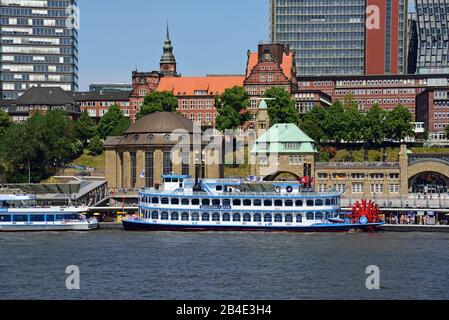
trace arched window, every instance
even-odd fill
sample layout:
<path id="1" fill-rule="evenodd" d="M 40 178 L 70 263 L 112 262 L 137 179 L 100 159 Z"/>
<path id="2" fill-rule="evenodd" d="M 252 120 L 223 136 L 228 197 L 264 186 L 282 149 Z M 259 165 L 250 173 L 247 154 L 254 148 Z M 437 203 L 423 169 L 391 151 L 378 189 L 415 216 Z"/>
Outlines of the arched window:
<path id="1" fill-rule="evenodd" d="M 246 206 L 251 206 L 252 204 L 250 199 L 244 199 L 243 201 L 243 205 Z"/>
<path id="2" fill-rule="evenodd" d="M 331 199 L 325 199 L 325 204 L 326 206 L 330 206 L 331 204 Z"/>
<path id="3" fill-rule="evenodd" d="M 314 206 L 314 200 L 310 199 L 311 200 L 307 200 L 306 205 L 312 207 Z"/>
<path id="4" fill-rule="evenodd" d="M 190 220 L 195 221 L 199 221 L 199 214 L 197 212 L 193 212 L 195 213 L 192 213 L 192 219 Z"/>
<path id="5" fill-rule="evenodd" d="M 223 199 L 222 202 L 223 202 L 223 206 L 230 206 L 231 204 L 231 200 L 229 199 Z"/>
<path id="6" fill-rule="evenodd" d="M 153 211 L 151 214 L 151 219 L 156 220 L 160 219 L 159 218 L 159 215 L 157 211 Z"/>
<path id="7" fill-rule="evenodd" d="M 307 220 L 314 220 L 314 213 L 312 212 L 308 212 L 306 215 Z"/>
<path id="8" fill-rule="evenodd" d="M 222 221 L 227 222 L 231 221 L 230 220 L 230 214 L 228 213 L 224 213 L 222 217 Z"/>
<path id="9" fill-rule="evenodd" d="M 272 215 L 270 214 L 265 214 L 264 217 L 264 222 L 272 222 Z"/>
<path id="10" fill-rule="evenodd" d="M 323 214 L 320 212 L 316 212 L 315 215 L 315 220 L 322 220 L 323 218 Z"/>
<path id="11" fill-rule="evenodd" d="M 159 199 L 157 197 L 153 197 L 152 199 L 152 203 L 154 204 L 158 204 L 159 203 Z"/>
<path id="12" fill-rule="evenodd" d="M 167 220 L 169 219 L 169 215 L 167 211 L 166 213 L 165 211 L 161 213 L 161 220 Z"/>
<path id="13" fill-rule="evenodd" d="M 245 213 L 243 217 L 243 221 L 246 222 L 251 222 L 251 215 L 249 213 Z"/>
<path id="14" fill-rule="evenodd" d="M 213 199 L 212 201 L 212 205 L 216 206 L 220 206 L 221 205 L 220 200 L 221 199 Z"/>
<path id="15" fill-rule="evenodd" d="M 195 198 L 193 199 L 192 200 L 192 205 L 199 205 L 200 203 L 199 199 Z"/>
<path id="16" fill-rule="evenodd" d="M 233 201 L 233 205 L 236 206 L 241 206 L 241 200 L 239 199 L 234 199 Z"/>
<path id="17" fill-rule="evenodd" d="M 262 204 L 262 203 L 261 199 L 254 199 L 254 206 L 261 206 Z"/>
<path id="18" fill-rule="evenodd" d="M 210 200 L 208 199 L 202 199 L 202 205 L 210 205 Z"/>
<path id="19" fill-rule="evenodd" d="M 304 206 L 303 205 L 303 201 L 301 200 L 296 200 L 295 202 L 295 206 L 300 207 Z"/>
<path id="20" fill-rule="evenodd" d="M 282 222 L 282 215 L 280 214 L 276 214 L 275 217 L 275 222 Z"/>
<path id="21" fill-rule="evenodd" d="M 288 207 L 292 207 L 293 205 L 293 201 L 291 200 L 285 200 L 285 206 Z"/>
<path id="22" fill-rule="evenodd" d="M 172 198 L 171 200 L 171 204 L 174 205 L 179 205 L 179 199 L 177 198 Z"/>
<path id="23" fill-rule="evenodd" d="M 176 221 L 180 220 L 179 219 L 179 214 L 176 212 L 172 212 L 171 215 L 171 220 Z"/>
<path id="24" fill-rule="evenodd" d="M 189 205 L 190 203 L 189 199 L 187 198 L 183 198 L 181 201 L 182 205 Z"/>
<path id="25" fill-rule="evenodd" d="M 285 222 L 288 223 L 292 223 L 293 221 L 293 216 L 290 214 L 286 214 L 285 218 Z"/>
<path id="26" fill-rule="evenodd" d="M 233 215 L 233 222 L 240 222 L 241 220 L 241 215 L 237 213 Z"/>
<path id="27" fill-rule="evenodd" d="M 254 213 L 253 221 L 256 222 L 260 222 L 262 221 L 261 214 L 257 213 L 255 215 Z"/>
<path id="28" fill-rule="evenodd" d="M 296 223 L 301 223 L 303 222 L 303 218 L 302 214 L 297 214 L 296 217 Z"/>
<path id="29" fill-rule="evenodd" d="M 181 216 L 181 220 L 184 221 L 189 221 L 189 214 L 187 212 L 183 212 Z"/>
<path id="30" fill-rule="evenodd" d="M 278 207 L 282 207 L 282 200 L 275 200 L 275 206 Z"/>
<path id="31" fill-rule="evenodd" d="M 167 198 L 162 198 L 161 200 L 161 204 L 169 204 L 169 199 Z"/>
<path id="32" fill-rule="evenodd" d="M 316 199 L 315 204 L 317 206 L 323 206 L 323 200 L 321 199 Z"/>
<path id="33" fill-rule="evenodd" d="M 220 214 L 218 213 L 213 213 L 212 217 L 212 221 L 217 222 L 221 221 L 220 220 Z"/>
<path id="34" fill-rule="evenodd" d="M 202 221 L 210 221 L 210 217 L 209 213 L 203 213 L 202 216 Z"/>
<path id="35" fill-rule="evenodd" d="M 272 204 L 272 200 L 268 199 L 266 200 L 264 200 L 264 206 L 270 206 L 271 208 Z"/>
<path id="36" fill-rule="evenodd" d="M 223 186 L 219 185 L 216 186 L 216 191 L 223 191 Z"/>

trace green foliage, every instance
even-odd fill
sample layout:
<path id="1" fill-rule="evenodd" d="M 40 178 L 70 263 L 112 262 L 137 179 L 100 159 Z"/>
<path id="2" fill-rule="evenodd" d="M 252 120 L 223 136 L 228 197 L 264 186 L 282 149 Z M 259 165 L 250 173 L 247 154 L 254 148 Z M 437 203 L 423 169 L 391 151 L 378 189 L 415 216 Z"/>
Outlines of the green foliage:
<path id="1" fill-rule="evenodd" d="M 265 97 L 275 99 L 267 101 L 268 107 L 268 112 L 270 119 L 270 124 L 273 125 L 281 123 L 290 123 L 299 124 L 299 114 L 294 101 L 292 98 L 290 93 L 280 87 L 272 87 L 265 92 Z"/>
<path id="2" fill-rule="evenodd" d="M 144 116 L 157 112 L 176 112 L 178 105 L 178 99 L 174 96 L 172 92 L 165 92 L 151 91 L 144 99 L 143 105 L 141 106 L 140 111 L 137 115 L 137 120 Z"/>
<path id="3" fill-rule="evenodd" d="M 223 132 L 227 129 L 231 129 L 235 130 L 246 122 L 250 120 L 251 116 L 247 110 L 249 106 L 249 95 L 243 87 L 236 86 L 230 89 L 226 89 L 224 93 L 220 96 L 215 98 L 215 107 L 218 112 L 215 122 L 215 127 L 219 130 Z"/>
<path id="4" fill-rule="evenodd" d="M 408 137 L 413 136 L 414 132 L 413 119 L 411 112 L 403 106 L 399 105 L 391 111 L 387 113 L 385 129 L 386 137 L 393 140 L 397 140 L 401 141 Z"/>
<path id="5" fill-rule="evenodd" d="M 378 104 L 374 104 L 366 114 L 365 121 L 364 140 L 372 143 L 379 144 L 385 139 L 386 135 L 385 127 L 385 123 L 387 112 L 381 108 Z"/>
<path id="6" fill-rule="evenodd" d="M 9 117 L 8 113 L 2 110 L 0 110 L 0 136 L 3 136 L 10 125 Z"/>
<path id="7" fill-rule="evenodd" d="M 105 139 L 110 136 L 117 134 L 117 130 L 121 132 L 127 129 L 123 130 L 126 125 L 126 120 L 122 120 L 125 118 L 123 114 L 118 105 L 114 104 L 109 109 L 103 116 L 100 120 L 97 131 L 100 139 Z M 116 128 L 122 128 L 119 130 Z"/>
<path id="8" fill-rule="evenodd" d="M 328 140 L 328 137 L 325 131 L 323 124 L 326 119 L 327 111 L 321 106 L 315 106 L 311 111 L 304 115 L 304 117 L 300 124 L 300 128 L 311 138 L 318 142 L 323 142 Z M 320 123 L 322 125 L 316 125 Z"/>
<path id="9" fill-rule="evenodd" d="M 88 147 L 88 151 L 92 154 L 97 156 L 102 154 L 103 150 L 103 144 L 101 140 L 98 136 L 94 136 L 90 141 Z"/>
<path id="10" fill-rule="evenodd" d="M 92 119 L 85 110 L 77 121 L 76 120 L 75 127 L 76 135 L 79 140 L 84 144 L 82 145 L 86 145 L 91 138 L 95 136 L 97 129 L 97 127 L 95 123 Z"/>
<path id="11" fill-rule="evenodd" d="M 62 166 L 77 154 L 72 154 L 77 141 L 73 122 L 63 111 L 57 110 L 48 112 L 46 115 L 37 114 L 28 119 L 25 123 L 11 125 L 6 131 L 3 137 L 1 137 L 0 152 L 0 156 L 6 170 L 6 177 L 8 182 L 28 182 L 28 169 L 30 169 L 31 182 L 38 182 L 47 177 L 58 168 Z"/>
<path id="12" fill-rule="evenodd" d="M 391 111 L 385 111 L 376 104 L 366 113 L 359 111 L 357 105 L 347 97 L 343 103 L 339 101 L 334 102 L 331 107 L 327 109 L 317 106 L 312 109 L 308 114 L 304 115 L 303 120 L 300 126 L 302 130 L 317 142 L 364 142 L 369 145 L 382 143 L 385 139 L 389 139 L 393 141 L 400 141 L 414 134 L 413 119 L 412 115 L 408 109 L 402 106 L 398 106 Z"/>
<path id="13" fill-rule="evenodd" d="M 127 117 L 123 117 L 117 124 L 110 133 L 110 136 L 120 136 L 124 134 L 129 128 L 131 124 L 130 120 L 131 119 Z"/>

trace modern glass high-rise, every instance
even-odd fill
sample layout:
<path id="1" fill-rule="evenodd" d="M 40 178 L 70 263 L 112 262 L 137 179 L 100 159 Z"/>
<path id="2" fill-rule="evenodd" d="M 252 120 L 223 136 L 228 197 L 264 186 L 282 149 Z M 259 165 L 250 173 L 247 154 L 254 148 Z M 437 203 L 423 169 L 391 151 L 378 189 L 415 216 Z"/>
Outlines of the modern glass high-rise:
<path id="1" fill-rule="evenodd" d="M 4 99 L 15 99 L 28 89 L 34 86 L 59 87 L 67 91 L 76 91 L 78 87 L 78 38 L 76 12 L 77 0 L 60 0 L 56 1 L 44 0 L 0 0 L 0 97 Z"/>
<path id="2" fill-rule="evenodd" d="M 416 0 L 416 11 L 418 27 L 418 46 L 417 73 L 423 74 L 434 73 L 449 73 L 449 36 L 448 32 L 449 20 L 449 0 Z"/>
<path id="3" fill-rule="evenodd" d="M 279 43 L 287 44 L 296 51 L 297 74 L 301 76 L 327 75 L 397 74 L 405 72 L 407 56 L 406 50 L 407 28 L 407 0 L 270 0 L 270 41 Z M 367 28 L 367 17 L 371 16 L 370 11 L 373 7 L 377 8 L 379 28 Z"/>

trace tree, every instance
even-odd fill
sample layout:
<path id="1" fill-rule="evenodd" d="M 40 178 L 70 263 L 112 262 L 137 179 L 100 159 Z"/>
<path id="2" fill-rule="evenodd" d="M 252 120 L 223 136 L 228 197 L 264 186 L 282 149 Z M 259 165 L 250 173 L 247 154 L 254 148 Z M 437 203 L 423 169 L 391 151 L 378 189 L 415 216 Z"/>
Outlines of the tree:
<path id="1" fill-rule="evenodd" d="M 111 136 L 114 131 L 119 125 L 123 125 L 124 121 L 124 116 L 120 108 L 117 104 L 113 104 L 109 109 L 103 116 L 100 120 L 97 131 L 100 139 L 106 139 L 106 137 Z"/>
<path id="2" fill-rule="evenodd" d="M 363 133 L 363 138 L 367 143 L 371 143 L 380 144 L 385 138 L 386 131 L 385 128 L 386 115 L 387 115 L 386 111 L 381 108 L 378 104 L 374 104 L 368 111 L 365 118 L 366 126 L 365 124 L 365 129 Z"/>
<path id="3" fill-rule="evenodd" d="M 315 106 L 314 108 L 304 115 L 303 119 L 300 124 L 300 128 L 309 136 L 313 139 L 318 142 L 323 142 L 329 140 L 323 127 L 323 124 L 327 116 L 327 110 L 321 106 Z"/>
<path id="4" fill-rule="evenodd" d="M 346 134 L 345 141 L 353 142 L 357 142 L 361 141 L 363 137 L 363 133 L 365 130 L 365 114 L 359 111 L 356 104 L 349 104 L 345 111 L 345 118 Z"/>
<path id="5" fill-rule="evenodd" d="M 123 117 L 117 124 L 110 133 L 110 136 L 122 136 L 129 128 L 131 124 L 130 119 L 129 117 Z"/>
<path id="6" fill-rule="evenodd" d="M 94 136 L 90 141 L 89 146 L 88 144 L 88 149 L 91 154 L 97 155 L 101 155 L 103 151 L 103 144 L 101 140 L 98 136 Z"/>
<path id="7" fill-rule="evenodd" d="M 235 130 L 246 122 L 250 120 L 251 116 L 248 111 L 249 103 L 249 95 L 243 87 L 236 86 L 226 90 L 222 95 L 215 98 L 215 107 L 218 111 L 218 115 L 215 121 L 215 127 L 219 130 L 223 132 L 227 129 Z"/>
<path id="8" fill-rule="evenodd" d="M 334 140 L 335 142 L 339 142 L 346 139 L 346 132 L 347 128 L 346 126 L 345 111 L 343 105 L 340 101 L 335 101 L 332 105 L 327 111 L 326 118 L 322 125 L 327 137 L 331 140 Z"/>
<path id="9" fill-rule="evenodd" d="M 165 92 L 151 91 L 144 99 L 143 105 L 141 106 L 140 111 L 137 115 L 137 120 L 144 116 L 157 112 L 176 112 L 178 105 L 178 101 L 176 97 L 175 97 L 172 92 L 163 91 Z"/>
<path id="10" fill-rule="evenodd" d="M 413 117 L 410 111 L 405 107 L 399 104 L 397 107 L 387 113 L 385 124 L 385 129 L 387 138 L 393 140 L 397 141 L 401 141 L 408 137 L 413 136 L 414 132 Z"/>
<path id="11" fill-rule="evenodd" d="M 0 136 L 3 136 L 5 133 L 7 129 L 10 125 L 9 117 L 8 113 L 2 110 L 0 110 Z"/>
<path id="12" fill-rule="evenodd" d="M 88 141 L 96 134 L 97 128 L 96 124 L 88 114 L 85 110 L 77 121 L 76 120 L 75 127 L 76 135 L 78 139 L 82 142 L 84 146 L 87 145 Z"/>
<path id="13" fill-rule="evenodd" d="M 0 152 L 1 159 L 6 168 L 6 173 L 7 181 L 12 182 L 38 182 L 47 177 L 74 157 L 73 148 L 77 141 L 73 122 L 62 110 L 49 111 L 46 115 L 37 114 L 28 119 L 25 123 L 11 125 L 6 131 L 3 137 L 1 137 Z"/>
<path id="14" fill-rule="evenodd" d="M 284 89 L 280 87 L 272 87 L 265 92 L 265 97 L 275 99 L 267 101 L 268 107 L 268 111 L 270 119 L 270 124 L 273 125 L 281 123 L 292 123 L 299 124 L 299 114 L 294 101 L 291 96 L 291 94 Z"/>

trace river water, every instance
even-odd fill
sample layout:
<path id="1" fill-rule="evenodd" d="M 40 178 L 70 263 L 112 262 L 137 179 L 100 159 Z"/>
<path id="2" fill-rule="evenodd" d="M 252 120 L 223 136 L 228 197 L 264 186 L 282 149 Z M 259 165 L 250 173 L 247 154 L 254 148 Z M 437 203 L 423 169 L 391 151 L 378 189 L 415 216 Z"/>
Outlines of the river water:
<path id="1" fill-rule="evenodd" d="M 449 299 L 449 234 L 429 233 L 388 233 L 310 234 L 264 233 L 130 233 L 118 231 L 96 231 L 85 233 L 32 233 L 0 234 L 0 299 L 188 299 L 353 299 Z M 366 290 L 366 268 L 373 264 L 380 268 L 380 290 Z M 67 290 L 65 268 L 70 265 L 78 266 L 80 271 L 80 290 Z"/>

